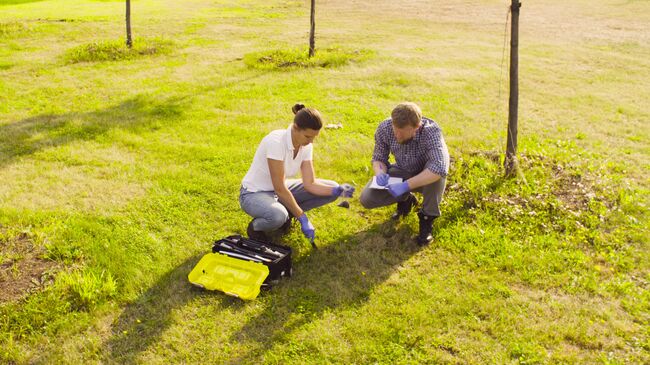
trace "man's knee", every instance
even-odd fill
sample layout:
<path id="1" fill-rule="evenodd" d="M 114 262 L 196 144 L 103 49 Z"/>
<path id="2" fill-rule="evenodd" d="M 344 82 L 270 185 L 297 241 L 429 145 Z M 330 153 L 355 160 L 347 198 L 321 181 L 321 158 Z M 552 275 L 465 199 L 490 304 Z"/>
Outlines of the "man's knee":
<path id="1" fill-rule="evenodd" d="M 374 204 L 371 194 L 370 188 L 365 188 L 361 193 L 359 200 L 362 206 L 367 209 L 371 209 L 376 207 L 376 204 Z"/>

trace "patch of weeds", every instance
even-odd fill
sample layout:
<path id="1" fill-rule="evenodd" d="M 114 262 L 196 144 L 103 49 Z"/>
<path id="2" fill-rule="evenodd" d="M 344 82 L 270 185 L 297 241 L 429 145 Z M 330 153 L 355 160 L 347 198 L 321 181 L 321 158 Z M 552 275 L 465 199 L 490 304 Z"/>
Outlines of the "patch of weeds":
<path id="1" fill-rule="evenodd" d="M 446 200 L 448 213 L 443 215 L 439 225 L 457 221 L 468 229 L 453 237 L 453 247 L 460 252 L 471 252 L 473 259 L 468 263 L 480 267 L 494 267 L 517 275 L 523 282 L 542 287 L 559 287 L 570 292 L 600 293 L 604 290 L 616 295 L 622 295 L 633 290 L 629 279 L 615 279 L 621 274 L 634 275 L 634 265 L 629 258 L 640 239 L 635 237 L 631 217 L 642 215 L 634 202 L 638 199 L 636 192 L 627 187 L 611 190 L 611 181 L 596 172 L 586 172 L 581 167 L 541 155 L 521 155 L 520 164 L 525 177 L 521 179 L 504 179 L 499 157 L 487 154 L 471 153 L 459 157 L 452 166 Z M 613 281 L 611 286 L 601 285 L 604 280 Z M 497 291 L 492 294 L 508 296 L 507 292 Z M 446 232 L 439 231 L 440 239 L 445 239 Z"/>
<path id="2" fill-rule="evenodd" d="M 52 243 L 46 245 L 47 253 L 46 255 L 49 259 L 66 263 L 69 263 L 80 260 L 83 256 L 82 250 L 78 243 L 67 241 L 62 241 L 64 242 Z"/>
<path id="3" fill-rule="evenodd" d="M 543 362 L 544 358 L 544 349 L 540 347 L 540 346 L 530 342 L 525 342 L 523 343 L 515 343 L 510 350 L 510 357 L 515 360 L 520 364 L 539 364 Z"/>
<path id="4" fill-rule="evenodd" d="M 160 54 L 167 54 L 171 52 L 172 42 L 160 39 L 142 39 L 140 38 L 133 41 L 133 48 L 128 48 L 123 40 L 96 42 L 75 47 L 67 51 L 64 56 L 65 61 L 70 64 L 84 62 L 98 62 L 128 60 L 144 56 L 148 56 Z"/>
<path id="5" fill-rule="evenodd" d="M 117 283 L 110 273 L 103 271 L 100 274 L 90 270 L 86 271 L 75 271 L 61 276 L 60 283 L 64 287 L 71 305 L 78 310 L 90 310 L 103 303 L 107 300 L 115 296 L 117 292 Z"/>
<path id="6" fill-rule="evenodd" d="M 309 58 L 307 50 L 301 49 L 277 50 L 270 51 L 251 53 L 244 56 L 244 61 L 249 67 L 253 68 L 266 70 L 281 69 L 308 68 L 314 68 L 318 67 L 325 68 L 331 68 L 343 66 L 355 62 L 360 62 L 372 57 L 373 52 L 366 50 L 348 50 L 334 47 L 321 50 L 317 50 L 314 56 Z"/>

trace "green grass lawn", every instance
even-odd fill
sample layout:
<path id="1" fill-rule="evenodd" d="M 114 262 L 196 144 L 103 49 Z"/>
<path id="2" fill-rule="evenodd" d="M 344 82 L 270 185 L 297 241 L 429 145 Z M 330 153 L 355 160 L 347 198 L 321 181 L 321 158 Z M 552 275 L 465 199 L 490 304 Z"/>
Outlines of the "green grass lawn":
<path id="1" fill-rule="evenodd" d="M 650 1 L 523 1 L 520 22 L 519 178 L 505 180 L 501 166 L 507 121 L 508 67 L 503 37 L 509 1 L 317 1 L 316 60 L 307 60 L 309 9 L 307 1 L 243 0 L 133 1 L 134 51 L 124 49 L 124 1 L 0 0 L 0 363 L 120 363 L 419 364 L 426 363 L 617 364 L 650 363 L 650 264 L 649 260 L 650 192 Z M 355 197 L 349 211 L 332 205 L 310 212 L 320 249 L 314 252 L 297 227 L 281 241 L 294 249 L 294 276 L 249 302 L 191 287 L 186 276 L 216 238 L 244 232 L 249 219 L 237 204 L 238 188 L 262 136 L 291 122 L 291 106 L 298 101 L 319 109 L 328 123 L 341 123 L 344 128 L 324 130 L 315 143 L 316 176 L 355 184 L 359 190 L 371 176 L 370 165 L 374 129 L 399 101 L 413 101 L 442 126 L 453 160 L 441 217 L 434 226 L 435 242 L 420 249 L 410 239 L 418 224 L 414 214 L 396 225 L 388 221 L 393 209 L 363 210 Z"/>

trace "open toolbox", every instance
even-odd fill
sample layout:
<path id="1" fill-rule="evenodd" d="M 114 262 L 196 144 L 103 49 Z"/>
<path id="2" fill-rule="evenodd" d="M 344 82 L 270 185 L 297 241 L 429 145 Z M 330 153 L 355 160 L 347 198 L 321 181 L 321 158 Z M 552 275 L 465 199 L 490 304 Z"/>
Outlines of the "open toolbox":
<path id="1" fill-rule="evenodd" d="M 290 247 L 263 241 L 259 241 L 243 237 L 240 235 L 233 235 L 222 239 L 218 240 L 213 243 L 212 251 L 227 255 L 231 257 L 249 261 L 262 263 L 269 268 L 269 274 L 263 284 L 265 286 L 269 286 L 277 283 L 283 277 L 290 277 L 292 274 L 292 268 L 291 257 L 292 251 Z"/>
<path id="2" fill-rule="evenodd" d="M 188 275 L 189 281 L 194 285 L 210 290 L 220 290 L 227 294 L 248 300 L 253 299 L 259 294 L 261 288 L 268 289 L 283 277 L 288 277 L 292 275 L 291 255 L 292 251 L 290 247 L 245 238 L 240 235 L 233 235 L 213 242 L 212 253 L 205 255 Z"/>

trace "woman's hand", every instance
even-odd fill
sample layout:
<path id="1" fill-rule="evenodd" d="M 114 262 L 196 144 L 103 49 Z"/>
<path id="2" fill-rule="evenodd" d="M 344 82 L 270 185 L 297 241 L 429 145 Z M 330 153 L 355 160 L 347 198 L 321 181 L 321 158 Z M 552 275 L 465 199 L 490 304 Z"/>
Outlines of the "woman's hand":
<path id="1" fill-rule="evenodd" d="M 332 192 L 331 196 L 336 197 L 341 196 L 345 198 L 352 198 L 353 195 L 355 191 L 355 187 L 350 184 L 345 183 L 336 187 L 332 188 Z"/>
<path id="2" fill-rule="evenodd" d="M 310 240 L 314 240 L 315 238 L 315 229 L 314 227 L 307 217 L 304 213 L 302 215 L 297 218 L 301 225 L 301 229 L 306 238 Z"/>

